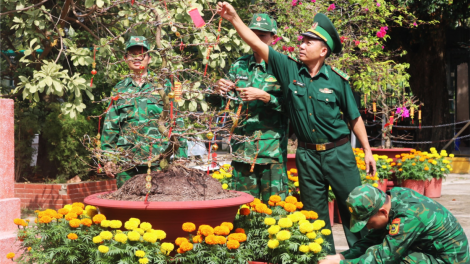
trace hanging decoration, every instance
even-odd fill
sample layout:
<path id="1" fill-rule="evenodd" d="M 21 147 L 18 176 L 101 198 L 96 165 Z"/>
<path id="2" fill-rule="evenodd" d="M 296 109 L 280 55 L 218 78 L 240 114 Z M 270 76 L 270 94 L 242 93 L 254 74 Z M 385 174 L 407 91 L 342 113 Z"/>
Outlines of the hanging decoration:
<path id="1" fill-rule="evenodd" d="M 419 125 L 419 129 L 421 129 L 421 106 L 420 104 L 418 113 Z"/>
<path id="2" fill-rule="evenodd" d="M 412 120 L 412 124 L 414 124 L 414 107 L 411 107 L 410 110 L 410 115 Z"/>
<path id="3" fill-rule="evenodd" d="M 175 81 L 174 84 L 174 101 L 176 102 L 180 102 L 182 99 L 182 83 L 178 81 Z"/>
<path id="4" fill-rule="evenodd" d="M 391 115 L 389 120 L 390 126 L 390 133 L 392 133 L 392 128 L 394 120 L 394 113 L 392 110 Z"/>
<path id="5" fill-rule="evenodd" d="M 194 8 L 188 11 L 188 12 L 193 22 L 197 28 L 201 28 L 205 26 L 206 24 L 202 17 L 201 16 L 199 10 L 196 8 Z"/>
<path id="6" fill-rule="evenodd" d="M 374 122 L 376 118 L 376 111 L 377 111 L 376 107 L 376 103 L 375 100 L 372 104 L 374 117 Z"/>
<path id="7" fill-rule="evenodd" d="M 96 46 L 94 46 L 93 49 L 93 59 L 92 68 L 93 68 L 91 72 L 92 76 L 93 75 L 90 82 L 90 87 L 92 87 L 93 83 L 93 79 L 95 74 L 96 76 L 97 72 L 95 68 L 96 68 Z"/>

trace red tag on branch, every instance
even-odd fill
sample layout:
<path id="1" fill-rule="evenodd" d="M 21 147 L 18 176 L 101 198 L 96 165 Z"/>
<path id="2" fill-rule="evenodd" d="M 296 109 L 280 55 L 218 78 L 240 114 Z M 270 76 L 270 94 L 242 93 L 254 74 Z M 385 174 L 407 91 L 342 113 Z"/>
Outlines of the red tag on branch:
<path id="1" fill-rule="evenodd" d="M 191 18 L 193 22 L 197 28 L 201 28 L 205 26 L 206 24 L 202 17 L 201 16 L 198 9 L 197 8 L 193 8 L 188 12 L 191 17 Z"/>

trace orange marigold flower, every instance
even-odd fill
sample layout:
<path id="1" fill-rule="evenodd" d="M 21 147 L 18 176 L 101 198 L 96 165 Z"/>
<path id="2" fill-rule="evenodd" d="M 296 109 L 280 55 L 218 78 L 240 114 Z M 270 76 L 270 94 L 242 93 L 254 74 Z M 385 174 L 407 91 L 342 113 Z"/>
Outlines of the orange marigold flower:
<path id="1" fill-rule="evenodd" d="M 95 214 L 97 215 L 93 216 L 93 221 L 95 224 L 99 224 L 103 221 L 107 219 L 106 218 L 105 215 L 101 214 Z"/>
<path id="2" fill-rule="evenodd" d="M 277 204 L 273 202 L 271 202 L 273 201 L 268 201 L 269 206 L 274 206 Z"/>
<path id="3" fill-rule="evenodd" d="M 72 240 L 76 240 L 78 238 L 77 234 L 73 233 L 69 233 L 67 236 L 68 239 Z"/>
<path id="4" fill-rule="evenodd" d="M 425 167 L 424 170 L 427 171 L 429 170 L 429 167 Z"/>
<path id="5" fill-rule="evenodd" d="M 402 164 L 403 163 L 398 163 L 397 166 L 401 166 Z"/>
<path id="6" fill-rule="evenodd" d="M 47 224 L 49 223 L 53 220 L 52 219 L 50 216 L 45 215 L 38 220 L 40 221 L 38 222 Z"/>
<path id="7" fill-rule="evenodd" d="M 420 162 L 424 162 L 425 161 L 425 157 L 421 157 L 419 160 Z"/>
<path id="8" fill-rule="evenodd" d="M 19 225 L 23 225 L 23 222 L 26 222 L 24 220 L 19 218 L 15 218 L 14 220 L 14 224 Z"/>
<path id="9" fill-rule="evenodd" d="M 216 240 L 218 244 L 222 245 L 226 243 L 226 238 L 223 236 L 216 236 Z"/>
<path id="10" fill-rule="evenodd" d="M 292 212 L 296 211 L 297 208 L 294 204 L 286 203 L 284 207 L 284 209 L 288 212 Z"/>
<path id="11" fill-rule="evenodd" d="M 203 240 L 201 235 L 196 235 L 198 236 L 194 236 L 192 240 L 193 240 L 193 243 L 201 243 Z"/>
<path id="12" fill-rule="evenodd" d="M 433 159 L 429 159 L 428 162 L 428 163 L 432 163 L 433 161 Z"/>
<path id="13" fill-rule="evenodd" d="M 217 235 L 225 236 L 229 234 L 230 232 L 229 228 L 226 226 L 218 226 L 214 228 L 214 233 Z"/>
<path id="14" fill-rule="evenodd" d="M 11 252 L 7 254 L 6 258 L 9 259 L 13 259 L 15 257 L 15 253 Z"/>
<path id="15" fill-rule="evenodd" d="M 217 240 L 215 235 L 210 235 L 205 238 L 205 242 L 210 245 L 213 245 L 217 244 Z"/>
<path id="16" fill-rule="evenodd" d="M 213 228 L 208 225 L 202 225 L 199 227 L 198 234 L 199 235 L 201 234 L 207 237 L 208 236 L 214 234 L 214 232 Z"/>
<path id="17" fill-rule="evenodd" d="M 62 208 L 58 210 L 58 213 L 64 215 L 68 214 L 70 211 L 69 210 L 65 208 Z"/>
<path id="18" fill-rule="evenodd" d="M 242 228 L 237 228 L 237 230 L 236 228 L 234 232 L 237 233 L 241 233 L 245 234 L 245 230 Z"/>
<path id="19" fill-rule="evenodd" d="M 245 215 L 245 216 L 250 214 L 251 210 L 250 212 L 250 209 L 246 208 L 242 208 L 241 210 L 240 208 L 240 213 L 241 215 Z"/>
<path id="20" fill-rule="evenodd" d="M 255 198 L 253 202 L 249 203 L 249 206 L 254 207 L 258 204 L 262 204 L 261 203 L 260 199 L 256 198 Z"/>
<path id="21" fill-rule="evenodd" d="M 396 165 L 395 161 L 394 163 L 393 161 L 391 164 L 392 167 Z"/>
<path id="22" fill-rule="evenodd" d="M 27 250 L 29 251 L 33 248 L 30 247 L 28 247 Z"/>
<path id="23" fill-rule="evenodd" d="M 271 195 L 273 196 L 270 196 L 269 200 L 274 203 L 277 203 L 283 200 L 282 199 L 280 196 L 276 195 Z"/>
<path id="24" fill-rule="evenodd" d="M 185 252 L 189 251 L 193 249 L 193 244 L 192 244 L 188 241 L 184 241 L 186 242 L 183 242 L 180 246 L 181 249 Z"/>
<path id="25" fill-rule="evenodd" d="M 227 238 L 230 242 L 230 240 L 235 240 L 239 242 L 245 242 L 247 238 L 246 235 L 247 234 L 241 233 L 234 233 L 230 234 Z"/>
<path id="26" fill-rule="evenodd" d="M 399 155 L 394 156 L 397 158 L 398 158 L 402 157 Z"/>
<path id="27" fill-rule="evenodd" d="M 240 245 L 240 243 L 236 240 L 231 240 L 227 242 L 227 248 L 230 249 L 238 249 Z"/>
<path id="28" fill-rule="evenodd" d="M 195 224 L 190 222 L 185 222 L 187 223 L 184 223 L 182 227 L 183 231 L 188 232 L 192 232 L 196 230 L 196 228 Z"/>
<path id="29" fill-rule="evenodd" d="M 303 211 L 299 211 L 303 214 L 304 214 L 307 219 L 309 219 L 310 214 L 309 213 L 309 212 L 305 210 L 301 210 Z"/>
<path id="30" fill-rule="evenodd" d="M 81 223 L 82 225 L 90 227 L 92 224 L 93 223 L 91 219 L 87 218 L 85 218 L 81 220 Z"/>
<path id="31" fill-rule="evenodd" d="M 73 208 L 77 207 L 83 209 L 85 208 L 85 205 L 83 203 L 79 202 L 76 202 L 72 204 L 72 205 Z"/>
<path id="32" fill-rule="evenodd" d="M 56 215 L 57 220 L 58 219 L 62 219 L 64 215 L 59 213 Z"/>
<path id="33" fill-rule="evenodd" d="M 397 170 L 401 172 L 402 170 L 402 168 L 399 168 L 401 169 Z"/>
<path id="34" fill-rule="evenodd" d="M 259 203 L 261 204 L 257 204 L 255 207 L 255 211 L 259 213 L 263 213 L 264 210 L 267 209 L 267 205 L 265 204 Z"/>
<path id="35" fill-rule="evenodd" d="M 402 158 L 402 162 L 406 161 L 407 159 L 408 158 L 404 157 Z"/>
<path id="36" fill-rule="evenodd" d="M 70 227 L 74 228 L 78 228 L 80 226 L 81 222 L 79 219 L 73 219 L 69 221 L 69 223 Z"/>
<path id="37" fill-rule="evenodd" d="M 175 240 L 175 244 L 178 246 L 179 246 L 184 242 L 189 242 L 187 238 L 183 237 L 179 237 Z"/>
<path id="38" fill-rule="evenodd" d="M 290 196 L 286 197 L 285 201 L 286 203 L 295 204 L 297 202 L 297 198 L 293 196 Z"/>
<path id="39" fill-rule="evenodd" d="M 284 207 L 284 205 L 287 203 L 284 201 L 280 201 L 282 202 L 277 203 L 277 206 Z"/>
<path id="40" fill-rule="evenodd" d="M 73 219 L 75 219 L 79 216 L 75 213 L 71 212 L 65 215 L 65 219 L 69 221 Z"/>
<path id="41" fill-rule="evenodd" d="M 262 212 L 268 215 L 271 215 L 272 214 L 272 210 L 268 208 L 267 208 Z"/>
<path id="42" fill-rule="evenodd" d="M 314 219 L 312 220 L 318 219 L 318 214 L 317 213 L 313 211 L 309 211 L 309 219 Z"/>
<path id="43" fill-rule="evenodd" d="M 232 223 L 230 222 L 224 222 L 220 225 L 223 226 L 227 226 L 225 227 L 229 228 L 230 231 L 232 231 L 234 227 Z"/>
<path id="44" fill-rule="evenodd" d="M 298 209 L 302 209 L 303 207 L 303 203 L 302 202 L 299 202 L 295 203 L 296 208 Z"/>
<path id="45" fill-rule="evenodd" d="M 177 249 L 177 253 L 182 254 L 184 253 L 183 249 L 179 248 Z"/>
<path id="46" fill-rule="evenodd" d="M 78 207 L 73 207 L 70 212 L 72 213 L 76 213 L 78 215 L 84 214 L 83 213 L 84 210 L 82 208 Z"/>

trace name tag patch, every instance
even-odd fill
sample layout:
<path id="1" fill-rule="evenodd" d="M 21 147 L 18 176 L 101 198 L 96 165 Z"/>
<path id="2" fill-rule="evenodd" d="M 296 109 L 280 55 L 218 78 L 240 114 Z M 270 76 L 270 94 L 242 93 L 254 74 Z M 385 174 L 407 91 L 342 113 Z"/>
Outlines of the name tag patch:
<path id="1" fill-rule="evenodd" d="M 400 221 L 402 220 L 399 218 L 397 218 L 393 220 L 390 226 L 389 234 L 391 235 L 395 235 L 399 233 Z"/>
<path id="2" fill-rule="evenodd" d="M 293 83 L 298 86 L 303 87 L 305 86 L 305 84 L 297 81 L 295 80 L 294 79 Z"/>
<path id="3" fill-rule="evenodd" d="M 248 77 L 247 76 L 243 76 L 237 75 L 237 79 L 242 80 L 248 80 Z"/>
<path id="4" fill-rule="evenodd" d="M 318 90 L 322 93 L 326 93 L 329 94 L 333 93 L 333 90 L 332 90 L 328 88 L 322 88 L 324 89 L 320 89 Z"/>

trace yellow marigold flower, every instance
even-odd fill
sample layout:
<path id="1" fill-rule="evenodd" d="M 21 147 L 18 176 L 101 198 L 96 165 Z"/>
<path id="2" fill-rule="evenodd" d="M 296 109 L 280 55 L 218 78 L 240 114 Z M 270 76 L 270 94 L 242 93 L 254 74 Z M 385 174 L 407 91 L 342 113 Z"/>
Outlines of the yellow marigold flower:
<path id="1" fill-rule="evenodd" d="M 279 241 L 275 239 L 270 239 L 268 242 L 267 246 L 272 249 L 274 249 L 278 247 L 279 245 Z"/>
<path id="2" fill-rule="evenodd" d="M 138 250 L 135 252 L 135 256 L 142 258 L 145 256 L 145 252 L 142 250 Z"/>
<path id="3" fill-rule="evenodd" d="M 202 236 L 198 235 L 196 236 L 194 236 L 192 240 L 193 240 L 193 243 L 201 243 L 202 241 Z"/>
<path id="4" fill-rule="evenodd" d="M 287 215 L 287 219 L 288 218 L 294 223 L 298 222 L 300 220 L 298 216 L 299 215 L 293 214 L 289 214 L 291 215 Z"/>
<path id="5" fill-rule="evenodd" d="M 300 232 L 305 234 L 306 233 L 312 232 L 314 227 L 313 228 L 313 224 L 312 224 L 306 220 L 307 222 L 300 225 L 299 228 Z"/>
<path id="6" fill-rule="evenodd" d="M 121 228 L 122 226 L 122 222 L 119 220 L 112 220 L 110 224 L 110 227 L 116 229 Z"/>
<path id="7" fill-rule="evenodd" d="M 322 244 L 324 242 L 322 238 L 318 238 L 313 241 L 318 244 Z"/>
<path id="8" fill-rule="evenodd" d="M 103 239 L 106 240 L 110 240 L 113 236 L 111 232 L 107 231 L 102 231 L 99 236 Z"/>
<path id="9" fill-rule="evenodd" d="M 196 230 L 196 228 L 195 224 L 190 222 L 187 222 L 183 224 L 182 227 L 183 231 L 188 232 L 192 232 Z"/>
<path id="10" fill-rule="evenodd" d="M 240 245 L 240 243 L 236 240 L 231 240 L 227 242 L 227 248 L 230 249 L 238 249 Z"/>
<path id="11" fill-rule="evenodd" d="M 273 218 L 265 218 L 264 221 L 265 224 L 269 226 L 274 225 L 276 224 L 276 220 Z"/>
<path id="12" fill-rule="evenodd" d="M 304 253 L 308 253 L 310 250 L 308 245 L 302 245 L 299 247 L 299 251 Z"/>
<path id="13" fill-rule="evenodd" d="M 126 221 L 124 225 L 124 227 L 128 230 L 133 230 L 137 228 L 138 228 L 139 224 L 135 221 Z"/>
<path id="14" fill-rule="evenodd" d="M 286 197 L 285 201 L 286 203 L 295 204 L 297 202 L 298 202 L 296 197 L 292 196 L 287 196 L 289 197 Z"/>
<path id="15" fill-rule="evenodd" d="M 288 203 L 287 202 L 284 206 L 284 209 L 288 212 L 293 212 L 297 210 L 297 208 L 294 204 Z"/>
<path id="16" fill-rule="evenodd" d="M 65 215 L 65 219 L 69 221 L 73 219 L 75 219 L 79 216 L 76 214 L 77 213 L 71 212 Z"/>
<path id="17" fill-rule="evenodd" d="M 373 183 L 372 186 L 376 188 L 378 187 L 378 183 Z"/>
<path id="18" fill-rule="evenodd" d="M 290 239 L 291 235 L 292 234 L 288 231 L 286 230 L 282 230 L 276 234 L 277 241 L 278 240 L 282 241 Z"/>
<path id="19" fill-rule="evenodd" d="M 82 225 L 90 227 L 91 226 L 93 222 L 92 223 L 91 219 L 87 218 L 85 218 L 81 220 L 81 223 Z"/>
<path id="20" fill-rule="evenodd" d="M 80 220 L 76 219 L 71 219 L 69 223 L 70 227 L 74 228 L 78 228 L 80 226 L 81 222 Z"/>
<path id="21" fill-rule="evenodd" d="M 269 234 L 273 235 L 278 233 L 280 230 L 281 229 L 280 226 L 276 225 L 271 226 L 268 230 Z"/>
<path id="22" fill-rule="evenodd" d="M 220 225 L 223 226 L 227 227 L 230 231 L 233 230 L 234 227 L 232 223 L 228 222 L 224 222 Z"/>
<path id="23" fill-rule="evenodd" d="M 106 228 L 110 226 L 111 222 L 110 220 L 103 220 L 104 221 L 101 221 L 100 225 L 102 226 L 100 227 Z"/>
<path id="24" fill-rule="evenodd" d="M 95 215 L 99 213 L 98 212 L 95 206 L 93 206 L 87 205 L 85 208 L 85 212 L 86 216 L 90 217 L 91 218 L 95 216 Z"/>
<path id="25" fill-rule="evenodd" d="M 72 240 L 76 240 L 78 238 L 77 234 L 73 233 L 69 233 L 67 236 L 68 239 Z"/>
<path id="26" fill-rule="evenodd" d="M 80 202 L 76 202 L 72 204 L 72 208 L 77 207 L 82 209 L 82 211 L 85 207 L 86 206 L 82 203 Z"/>
<path id="27" fill-rule="evenodd" d="M 224 184 L 226 183 L 222 184 L 222 187 L 223 189 L 227 189 L 228 188 L 228 184 Z"/>
<path id="28" fill-rule="evenodd" d="M 193 249 L 193 244 L 188 241 L 184 242 L 183 242 L 180 247 L 184 252 L 185 252 L 189 251 Z"/>
<path id="29" fill-rule="evenodd" d="M 162 230 L 156 230 L 155 233 L 157 237 L 158 240 L 162 240 L 166 238 L 166 233 Z"/>
<path id="30" fill-rule="evenodd" d="M 130 233 L 129 231 L 127 235 L 130 241 L 139 241 L 141 236 L 140 235 L 139 233 L 135 231 L 131 231 Z"/>
<path id="31" fill-rule="evenodd" d="M 51 222 L 52 220 L 53 219 L 49 216 L 45 215 L 46 216 L 41 217 L 39 220 L 40 223 L 44 223 L 47 224 Z"/>
<path id="32" fill-rule="evenodd" d="M 143 236 L 143 240 L 150 243 L 155 243 L 157 240 L 158 239 L 156 233 L 145 233 Z"/>
<path id="33" fill-rule="evenodd" d="M 386 165 L 382 165 L 382 169 L 387 169 L 387 166 Z"/>
<path id="34" fill-rule="evenodd" d="M 9 253 L 8 253 L 6 257 L 8 258 L 6 259 L 13 259 L 15 257 L 15 253 L 11 252 Z"/>
<path id="35" fill-rule="evenodd" d="M 305 223 L 309 223 L 310 225 L 310 221 L 305 219 L 304 220 L 300 220 L 299 222 L 299 226 Z"/>
<path id="36" fill-rule="evenodd" d="M 315 232 L 310 232 L 306 234 L 307 238 L 311 239 L 315 239 L 317 235 L 316 234 Z"/>
<path id="37" fill-rule="evenodd" d="M 108 252 L 109 251 L 109 247 L 102 245 L 101 244 L 98 248 L 99 252 L 103 253 L 104 254 Z"/>
<path id="38" fill-rule="evenodd" d="M 98 235 L 98 236 L 93 237 L 93 243 L 98 244 L 102 242 L 103 241 L 102 237 Z"/>
<path id="39" fill-rule="evenodd" d="M 145 231 L 141 228 L 137 228 L 132 231 L 134 231 L 140 234 L 140 235 L 144 235 Z"/>
<path id="40" fill-rule="evenodd" d="M 97 214 L 95 215 L 94 215 L 92 219 L 93 219 L 93 221 L 95 224 L 99 224 L 103 221 L 107 219 L 106 218 L 103 214 Z"/>
<path id="41" fill-rule="evenodd" d="M 309 244 L 309 247 L 310 251 L 314 252 L 315 253 L 320 253 L 322 249 L 322 247 L 318 244 L 313 242 Z"/>
<path id="42" fill-rule="evenodd" d="M 218 226 L 214 228 L 214 232 L 216 235 L 227 236 L 230 232 L 229 228 L 226 226 Z"/>
<path id="43" fill-rule="evenodd" d="M 128 238 L 126 235 L 127 234 L 121 233 L 119 233 L 114 236 L 114 240 L 118 241 L 116 242 L 126 243 Z"/>
<path id="44" fill-rule="evenodd" d="M 295 174 L 298 173 L 298 170 L 294 168 L 292 168 L 291 167 L 290 172 Z"/>
<path id="45" fill-rule="evenodd" d="M 141 258 L 140 260 L 139 258 L 139 263 L 142 264 L 148 264 L 149 262 L 148 258 Z"/>
<path id="46" fill-rule="evenodd" d="M 276 195 L 272 195 L 269 199 L 270 201 L 274 203 L 277 203 L 283 200 L 282 199 L 280 196 Z"/>
<path id="47" fill-rule="evenodd" d="M 445 168 L 441 168 L 441 171 L 445 171 Z"/>
<path id="48" fill-rule="evenodd" d="M 175 244 L 178 246 L 179 246 L 184 242 L 189 242 L 187 238 L 183 237 L 179 237 L 175 240 Z"/>
<path id="49" fill-rule="evenodd" d="M 455 155 L 453 154 L 449 154 L 449 157 L 453 158 Z"/>
<path id="50" fill-rule="evenodd" d="M 174 250 L 174 245 L 171 243 L 170 243 L 164 242 L 166 243 L 162 243 L 160 249 L 163 254 L 169 255 L 170 252 Z"/>
<path id="51" fill-rule="evenodd" d="M 451 169 L 451 166 L 449 165 L 446 166 L 447 169 Z"/>
<path id="52" fill-rule="evenodd" d="M 292 227 L 293 223 L 293 221 L 291 219 L 287 218 L 281 218 L 280 220 L 279 218 L 278 225 L 282 228 L 288 228 Z"/>
<path id="53" fill-rule="evenodd" d="M 199 226 L 198 234 L 201 234 L 207 237 L 208 236 L 214 234 L 214 232 L 213 228 L 208 225 L 203 225 Z"/>
<path id="54" fill-rule="evenodd" d="M 146 222 L 142 222 L 140 225 L 140 229 L 143 229 L 145 231 L 149 230 L 153 227 L 152 226 L 150 223 Z M 137 229 L 136 227 L 135 229 Z"/>
<path id="55" fill-rule="evenodd" d="M 319 223 L 319 224 L 321 227 L 322 228 L 326 225 L 325 221 L 321 220 L 317 220 L 313 223 L 316 224 L 314 223 Z"/>
<path id="56" fill-rule="evenodd" d="M 68 204 L 63 207 L 64 208 L 70 211 L 72 209 L 72 205 L 70 204 Z"/>

